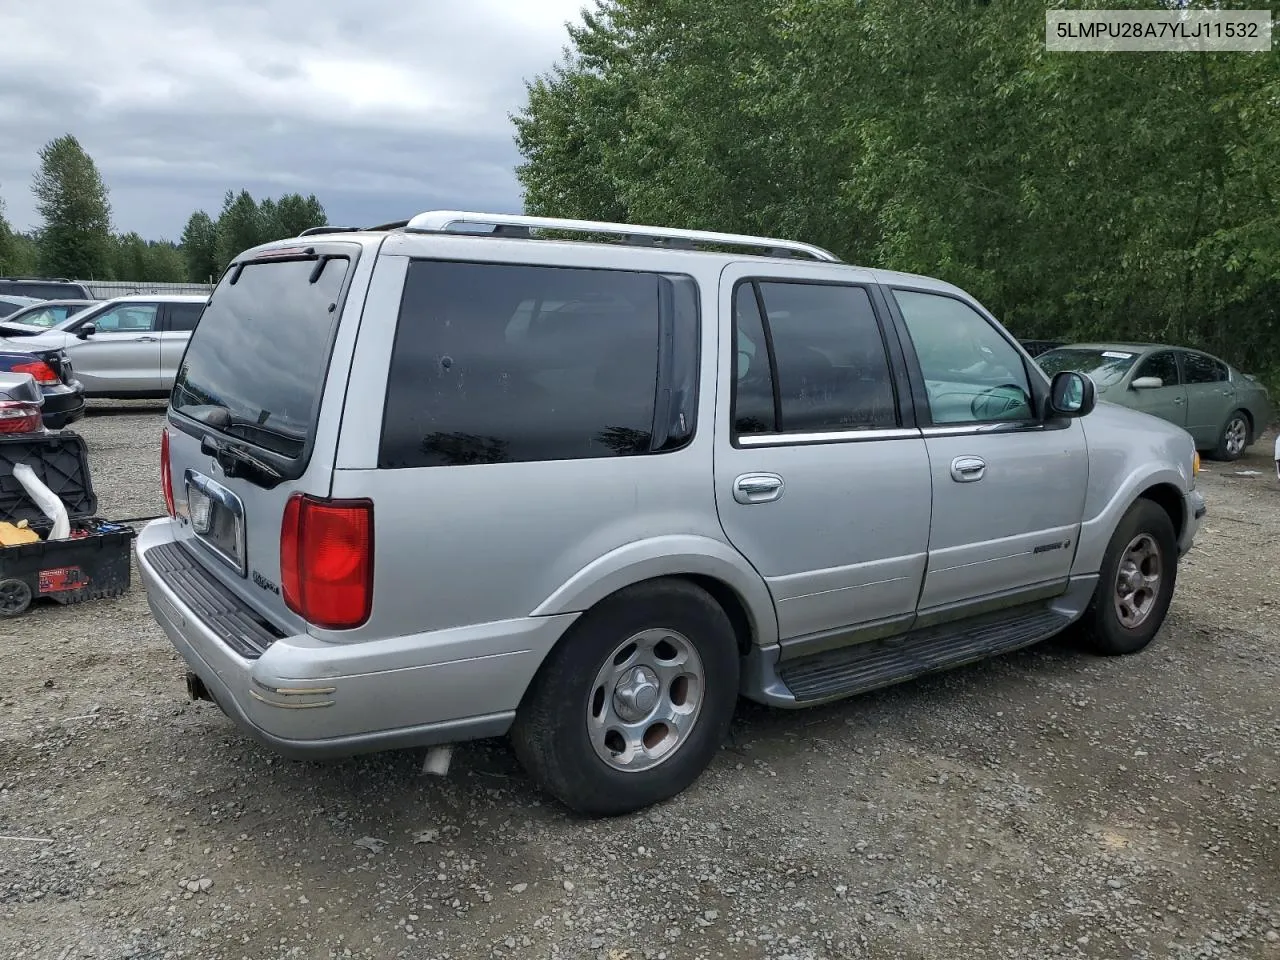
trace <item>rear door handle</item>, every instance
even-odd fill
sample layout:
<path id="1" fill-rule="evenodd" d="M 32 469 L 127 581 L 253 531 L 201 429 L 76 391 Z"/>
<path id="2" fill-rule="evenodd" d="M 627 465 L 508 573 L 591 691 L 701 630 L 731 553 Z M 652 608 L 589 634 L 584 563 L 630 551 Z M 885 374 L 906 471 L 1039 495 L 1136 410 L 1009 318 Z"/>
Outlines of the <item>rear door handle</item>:
<path id="1" fill-rule="evenodd" d="M 970 456 L 963 456 L 954 459 L 951 466 L 951 475 L 954 481 L 962 483 L 974 482 L 982 479 L 985 474 L 986 463 L 981 458 Z"/>
<path id="2" fill-rule="evenodd" d="M 158 338 L 154 336 L 144 335 L 135 338 L 135 342 L 158 342 Z"/>
<path id="3" fill-rule="evenodd" d="M 784 488 L 784 481 L 779 475 L 768 473 L 743 474 L 735 479 L 733 489 L 734 498 L 738 503 L 748 504 L 775 501 L 781 496 Z"/>
<path id="4" fill-rule="evenodd" d="M 1185 402 L 1183 397 L 1175 397 L 1172 402 L 1176 405 L 1179 405 Z"/>

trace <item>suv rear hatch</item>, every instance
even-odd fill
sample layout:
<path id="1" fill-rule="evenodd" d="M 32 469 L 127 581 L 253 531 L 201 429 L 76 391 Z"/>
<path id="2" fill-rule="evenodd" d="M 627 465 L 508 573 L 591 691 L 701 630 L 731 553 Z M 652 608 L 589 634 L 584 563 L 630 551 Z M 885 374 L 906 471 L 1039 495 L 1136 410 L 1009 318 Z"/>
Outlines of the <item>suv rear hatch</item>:
<path id="1" fill-rule="evenodd" d="M 216 578 L 255 611 L 287 632 L 303 632 L 308 624 L 297 581 L 299 537 L 319 538 L 330 545 L 330 573 L 347 574 L 343 517 L 322 517 L 330 487 L 336 429 L 317 436 L 335 341 L 362 245 L 351 241 L 256 249 L 231 266 L 213 293 L 179 365 L 162 446 L 162 477 L 170 513 L 179 517 L 179 538 L 206 574 Z M 350 355 L 335 363 L 332 403 L 341 405 Z M 352 311 L 359 313 L 361 297 L 353 297 Z"/>

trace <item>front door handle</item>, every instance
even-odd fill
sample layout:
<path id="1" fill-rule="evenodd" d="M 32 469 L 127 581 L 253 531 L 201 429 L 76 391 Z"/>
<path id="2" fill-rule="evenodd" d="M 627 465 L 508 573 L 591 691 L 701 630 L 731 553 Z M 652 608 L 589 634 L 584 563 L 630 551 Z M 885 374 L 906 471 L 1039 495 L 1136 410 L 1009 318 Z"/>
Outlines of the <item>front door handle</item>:
<path id="1" fill-rule="evenodd" d="M 734 480 L 733 494 L 736 501 L 743 504 L 749 504 L 775 501 L 781 496 L 784 488 L 784 481 L 779 475 L 768 473 L 752 473 L 739 476 Z"/>
<path id="2" fill-rule="evenodd" d="M 1175 397 L 1172 402 L 1176 405 L 1180 405 L 1185 402 L 1183 397 Z"/>
<path id="3" fill-rule="evenodd" d="M 157 342 L 158 338 L 154 336 L 144 335 L 135 338 L 135 342 Z"/>
<path id="4" fill-rule="evenodd" d="M 962 456 L 954 459 L 951 466 L 951 475 L 954 481 L 962 483 L 974 482 L 982 479 L 985 473 L 986 464 L 981 458 L 970 456 Z"/>

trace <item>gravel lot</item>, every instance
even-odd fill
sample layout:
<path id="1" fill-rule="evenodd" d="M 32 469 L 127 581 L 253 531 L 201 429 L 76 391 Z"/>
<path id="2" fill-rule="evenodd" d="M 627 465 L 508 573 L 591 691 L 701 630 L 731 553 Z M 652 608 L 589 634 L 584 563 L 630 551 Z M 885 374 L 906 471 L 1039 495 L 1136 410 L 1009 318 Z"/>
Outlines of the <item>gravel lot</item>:
<path id="1" fill-rule="evenodd" d="M 281 761 L 241 736 L 212 705 L 186 702 L 181 666 L 149 614 L 138 584 L 123 600 L 35 609 L 0 632 L 0 958 L 91 958 L 584 957 L 626 960 L 697 958 L 1280 957 L 1280 629 L 1275 620 L 1280 559 L 1280 495 L 1264 440 L 1238 465 L 1211 465 L 1202 480 L 1211 512 L 1187 561 L 1166 629 L 1143 656 L 1101 661 L 1057 643 L 804 714 L 742 706 L 731 741 L 698 785 L 674 802 L 627 819 L 585 823 L 537 796 L 501 741 L 461 747 L 446 780 L 421 775 L 421 754 L 406 752 L 325 765 Z M 156 405 L 99 410 L 77 428 L 89 441 L 102 514 L 123 519 L 160 513 Z"/>

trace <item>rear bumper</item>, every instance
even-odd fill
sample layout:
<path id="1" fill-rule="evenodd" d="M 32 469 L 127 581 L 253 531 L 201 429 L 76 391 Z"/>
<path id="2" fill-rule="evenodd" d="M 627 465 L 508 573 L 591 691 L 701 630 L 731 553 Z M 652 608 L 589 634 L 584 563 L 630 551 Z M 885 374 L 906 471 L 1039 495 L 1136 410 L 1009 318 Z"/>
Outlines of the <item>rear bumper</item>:
<path id="1" fill-rule="evenodd" d="M 281 754 L 298 759 L 325 758 L 503 735 L 509 728 L 522 695 L 542 659 L 576 615 L 530 618 L 402 637 L 345 644 L 326 643 L 306 634 L 280 637 L 255 658 L 233 651 L 212 621 L 203 618 L 147 553 L 174 540 L 174 522 L 163 518 L 146 526 L 136 541 L 139 565 L 151 612 L 183 659 L 228 716 L 255 738 Z"/>
<path id="2" fill-rule="evenodd" d="M 42 419 L 47 428 L 55 430 L 61 429 L 85 417 L 86 405 L 83 387 L 76 381 L 73 385 L 61 385 L 43 391 L 44 402 L 42 408 Z"/>

